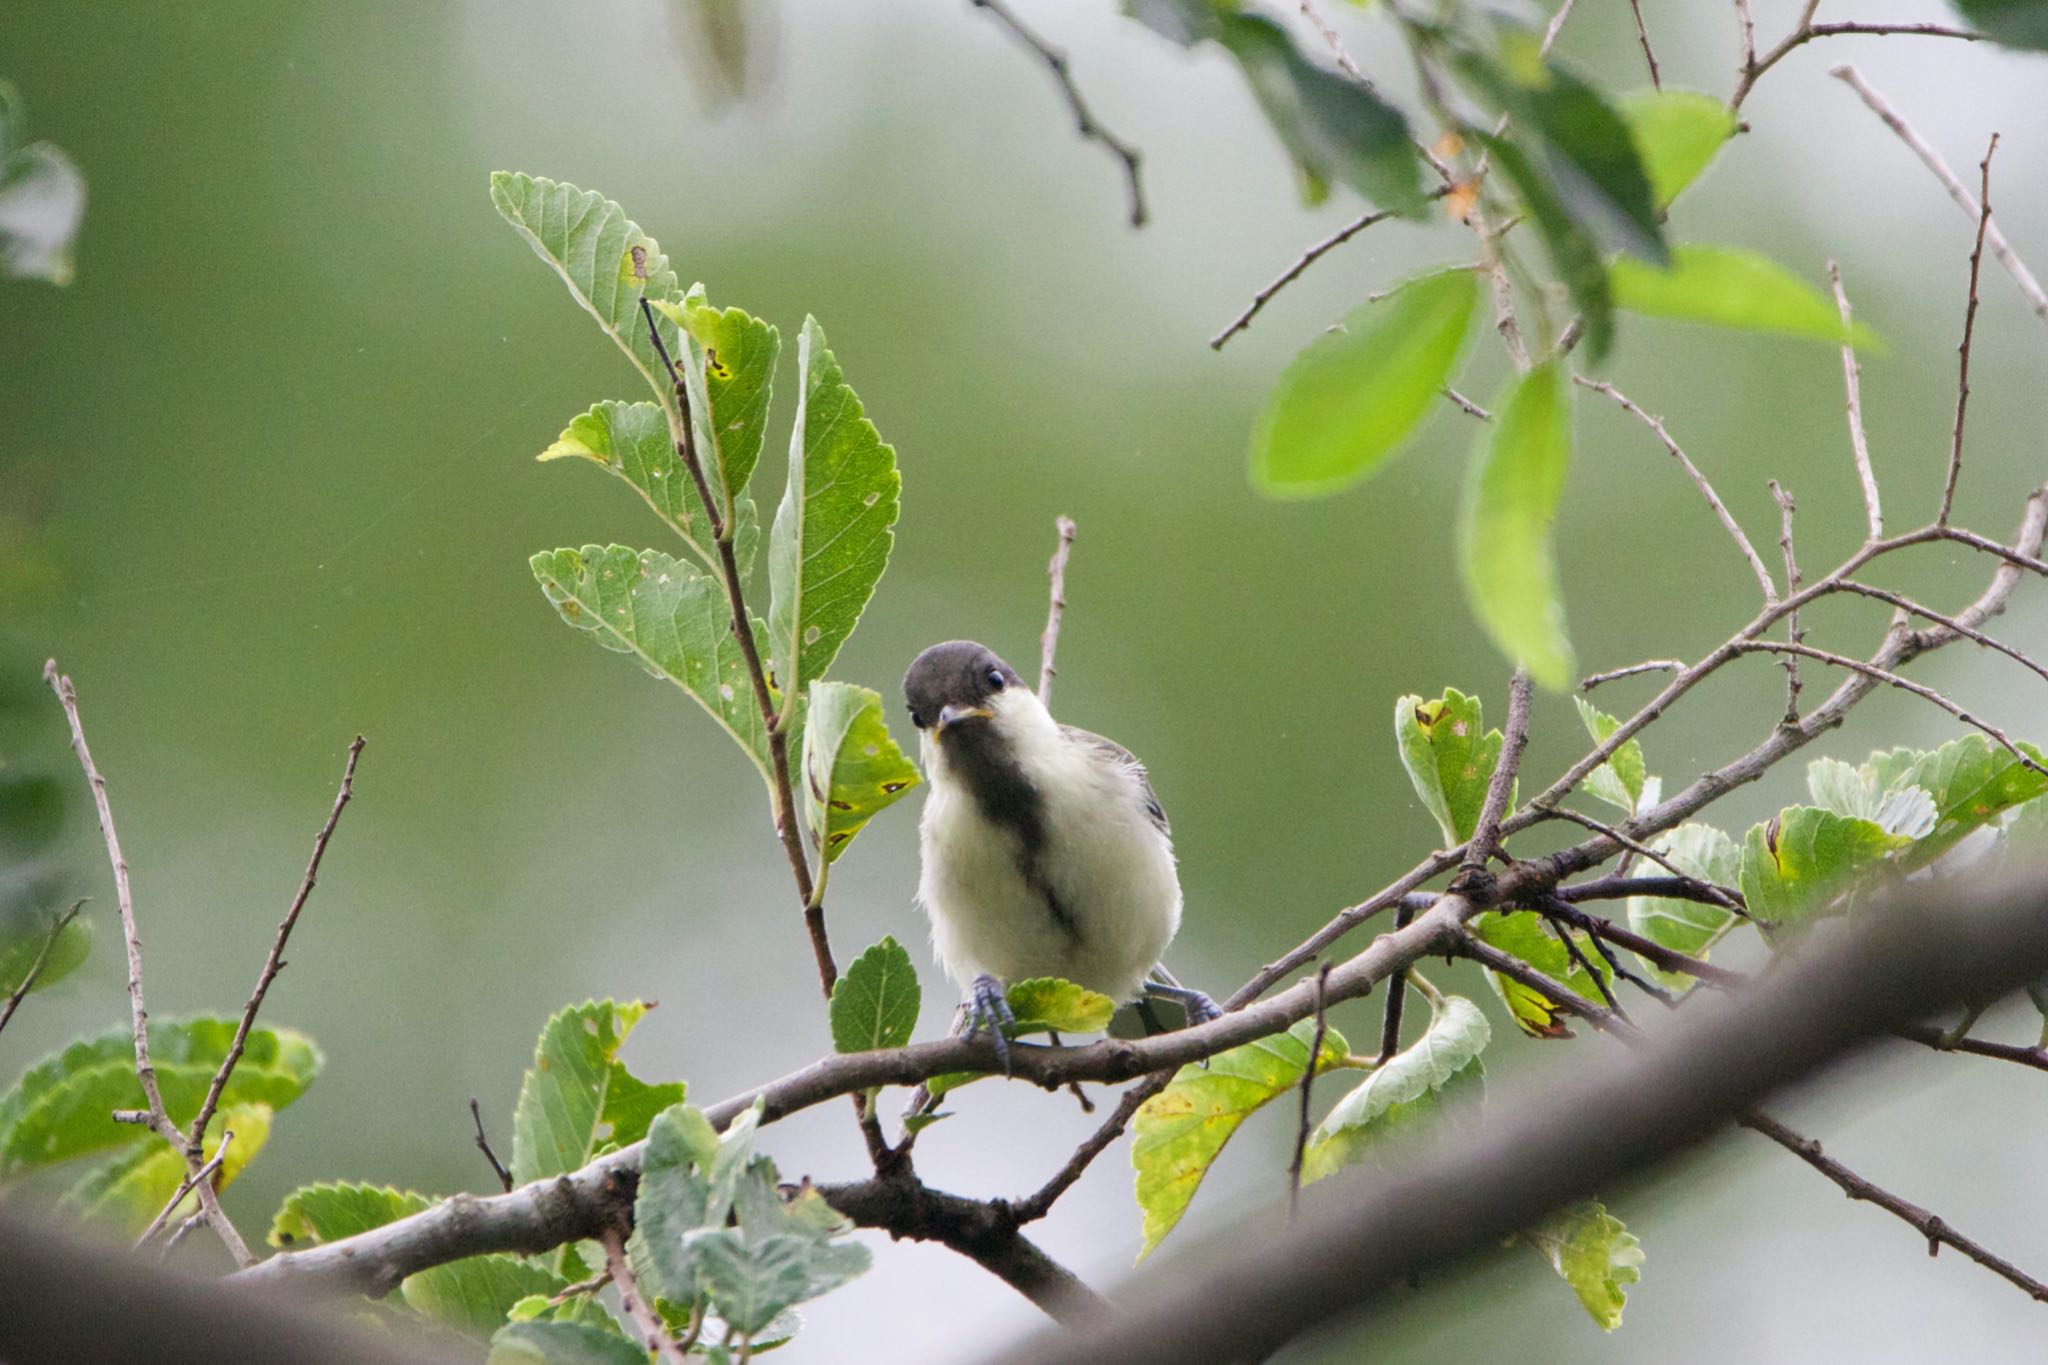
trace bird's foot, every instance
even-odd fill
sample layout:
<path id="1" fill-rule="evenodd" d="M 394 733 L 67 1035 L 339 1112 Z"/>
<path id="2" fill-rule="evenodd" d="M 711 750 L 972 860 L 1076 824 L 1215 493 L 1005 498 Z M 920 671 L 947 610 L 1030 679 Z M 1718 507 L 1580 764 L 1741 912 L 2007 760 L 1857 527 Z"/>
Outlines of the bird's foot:
<path id="1" fill-rule="evenodd" d="M 1004 984 L 992 975 L 981 974 L 973 981 L 967 1009 L 967 1037 L 985 1031 L 990 1034 L 999 1062 L 1006 1077 L 1012 1074 L 1008 1031 L 1015 1028 L 1016 1020 L 1007 1002 Z"/>
<path id="2" fill-rule="evenodd" d="M 1144 990 L 1148 995 L 1173 1002 L 1183 1010 L 1189 1027 L 1207 1023 L 1222 1017 L 1223 1011 L 1209 995 L 1193 988 L 1156 982 L 1147 982 Z"/>

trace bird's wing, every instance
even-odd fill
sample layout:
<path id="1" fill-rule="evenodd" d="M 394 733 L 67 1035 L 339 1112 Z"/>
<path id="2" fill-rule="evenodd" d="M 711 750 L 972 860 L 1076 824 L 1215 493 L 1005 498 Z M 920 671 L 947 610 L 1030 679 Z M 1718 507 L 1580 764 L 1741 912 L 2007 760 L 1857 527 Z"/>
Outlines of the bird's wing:
<path id="1" fill-rule="evenodd" d="M 1161 833 L 1170 835 L 1169 821 L 1150 783 L 1146 768 L 1137 757 L 1121 745 L 1103 736 L 1069 725 L 1060 725 L 1060 731 L 1070 740 L 1090 747 L 1107 760 L 1126 768 L 1137 780 L 1143 792 L 1149 817 Z"/>

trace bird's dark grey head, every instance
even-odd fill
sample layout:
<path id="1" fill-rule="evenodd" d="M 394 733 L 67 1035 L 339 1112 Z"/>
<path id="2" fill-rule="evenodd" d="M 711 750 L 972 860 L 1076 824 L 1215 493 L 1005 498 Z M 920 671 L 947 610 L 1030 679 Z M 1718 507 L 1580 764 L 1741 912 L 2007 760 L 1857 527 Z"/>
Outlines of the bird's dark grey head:
<path id="1" fill-rule="evenodd" d="M 969 641 L 950 641 L 927 648 L 911 664 L 904 681 L 904 693 L 914 726 L 926 731 L 939 722 L 942 713 L 949 707 L 964 711 L 985 709 L 989 699 L 1009 688 L 1023 685 L 1021 677 L 1007 663 L 985 646 Z"/>

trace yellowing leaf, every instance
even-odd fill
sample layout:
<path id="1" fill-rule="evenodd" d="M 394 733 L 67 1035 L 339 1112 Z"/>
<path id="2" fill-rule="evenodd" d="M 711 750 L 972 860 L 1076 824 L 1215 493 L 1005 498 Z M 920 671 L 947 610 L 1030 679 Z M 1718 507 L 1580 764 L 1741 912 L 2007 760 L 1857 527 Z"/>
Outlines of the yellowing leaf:
<path id="1" fill-rule="evenodd" d="M 1588 1201 L 1565 1210 L 1529 1236 L 1563 1279 L 1571 1286 L 1584 1308 L 1604 1332 L 1619 1327 L 1627 1298 L 1626 1287 L 1639 1281 L 1644 1255 L 1640 1241 L 1598 1203 Z"/>

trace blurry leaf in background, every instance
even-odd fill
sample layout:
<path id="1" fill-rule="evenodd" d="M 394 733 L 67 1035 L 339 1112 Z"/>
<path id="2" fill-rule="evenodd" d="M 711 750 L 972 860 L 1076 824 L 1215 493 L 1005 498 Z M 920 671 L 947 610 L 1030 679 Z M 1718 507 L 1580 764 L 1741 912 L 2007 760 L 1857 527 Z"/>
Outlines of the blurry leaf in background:
<path id="1" fill-rule="evenodd" d="M 618 1333 L 580 1323 L 552 1321 L 519 1321 L 506 1324 L 492 1336 L 486 1365 L 647 1365 L 648 1351 Z"/>
<path id="2" fill-rule="evenodd" d="M 1938 819 L 1933 795 L 1909 779 L 1886 789 L 1868 763 L 1862 769 L 1832 758 L 1820 758 L 1809 764 L 1807 776 L 1809 792 L 1815 804 L 1836 814 L 1874 821 L 1889 834 L 1903 835 L 1917 841 L 1933 831 Z"/>
<path id="3" fill-rule="evenodd" d="M 1573 1289 L 1584 1308 L 1604 1332 L 1620 1326 L 1627 1296 L 1626 1287 L 1638 1281 L 1645 1257 L 1639 1240 L 1597 1202 L 1590 1201 L 1570 1207 L 1527 1235 Z"/>
<path id="4" fill-rule="evenodd" d="M 1664 946 L 1702 960 L 1708 957 L 1710 947 L 1736 924 L 1736 912 L 1724 906 L 1671 897 L 1633 896 L 1625 905 L 1629 925 L 1637 932 Z M 1732 838 L 1720 829 L 1701 823 L 1686 823 L 1653 840 L 1649 845 L 1684 874 L 1719 886 L 1733 887 L 1740 878 L 1741 851 Z M 1683 972 L 1667 972 L 1644 960 L 1644 971 L 1665 988 L 1681 994 L 1691 989 L 1696 980 Z"/>
<path id="5" fill-rule="evenodd" d="M 803 739 L 801 773 L 807 827 L 813 849 L 821 849 L 827 866 L 841 855 L 869 821 L 921 781 L 916 767 L 902 752 L 888 731 L 880 695 L 871 689 L 821 679 L 811 686 Z"/>
<path id="6" fill-rule="evenodd" d="M 1440 700 L 1428 701 L 1414 694 L 1400 697 L 1395 704 L 1394 727 L 1400 758 L 1417 795 L 1437 821 L 1449 848 L 1467 841 L 1474 832 L 1503 743 L 1501 731 L 1484 729 L 1482 703 L 1449 687 Z"/>
<path id="7" fill-rule="evenodd" d="M 150 1140 L 116 1156 L 87 1175 L 62 1197 L 57 1207 L 61 1212 L 108 1224 L 119 1235 L 132 1239 L 146 1230 L 186 1179 L 189 1170 L 183 1152 L 160 1140 Z M 216 1154 L 225 1132 L 234 1134 L 213 1183 L 217 1191 L 229 1186 L 267 1142 L 274 1112 L 265 1104 L 224 1105 L 209 1122 L 203 1143 L 208 1161 Z M 170 1215 L 170 1225 L 198 1211 L 198 1196 L 189 1191 Z"/>
<path id="8" fill-rule="evenodd" d="M 772 29 L 773 8 L 745 0 L 670 0 L 666 7 L 673 47 L 693 76 L 692 84 L 709 112 L 720 113 L 749 95 L 755 72 L 774 70 L 773 53 L 763 58 L 759 49 L 773 45 L 761 42 L 756 24 Z"/>
<path id="9" fill-rule="evenodd" d="M 1633 813 L 1642 797 L 1648 777 L 1645 761 L 1639 741 L 1632 737 L 1615 750 L 1610 758 L 1585 777 L 1584 786 L 1588 793 L 1622 810 Z M 1582 722 L 1596 745 L 1605 743 L 1621 726 L 1618 719 L 1601 711 L 1580 697 L 1573 698 Z"/>
<path id="10" fill-rule="evenodd" d="M 1575 955 L 1537 913 L 1488 911 L 1470 921 L 1471 932 L 1482 941 L 1531 965 L 1584 999 L 1602 1003 L 1606 998 L 1603 985 L 1612 986 L 1612 969 L 1582 933 L 1572 932 L 1573 941 L 1580 951 Z M 1557 1039 L 1574 1037 L 1562 1011 L 1543 993 L 1488 968 L 1487 979 L 1521 1031 L 1535 1038 Z M 1590 963 L 1599 974 L 1597 982 L 1583 964 Z"/>
<path id="11" fill-rule="evenodd" d="M 1638 92 L 1620 99 L 1616 110 L 1628 127 L 1640 157 L 1656 209 L 1663 210 L 1702 173 L 1736 131 L 1739 117 L 1724 101 L 1695 91 L 1670 90 Z"/>
<path id="12" fill-rule="evenodd" d="M 683 1100 L 686 1088 L 681 1082 L 649 1085 L 630 1074 L 616 1054 L 651 1006 L 645 1003 L 604 1000 L 564 1008 L 547 1021 L 536 1044 L 533 1067 L 526 1072 L 514 1117 L 514 1145 L 509 1167 L 517 1185 L 579 1169 L 605 1149 L 638 1142 L 658 1113 Z"/>
<path id="13" fill-rule="evenodd" d="M 887 564 L 894 540 L 901 484 L 893 448 L 883 442 L 842 373 L 816 320 L 806 317 L 798 346 L 799 408 L 791 438 L 788 484 L 770 532 L 768 641 L 787 713 L 810 681 L 822 677 L 861 617 Z"/>
<path id="14" fill-rule="evenodd" d="M 43 990 L 71 975 L 88 958 L 92 937 L 91 923 L 77 915 L 64 924 L 52 943 L 50 930 L 62 919 L 61 915 L 40 916 L 30 913 L 17 919 L 8 913 L 10 879 L 0 871 L 0 997 L 13 994 L 33 970 L 36 974 L 29 993 Z"/>
<path id="15" fill-rule="evenodd" d="M 1590 234 L 1569 215 L 1552 185 L 1516 141 L 1476 131 L 1472 134 L 1506 177 L 1535 223 L 1559 281 L 1564 284 L 1581 318 L 1588 356 L 1595 364 L 1605 357 L 1613 342 L 1613 300 L 1602 253 Z"/>
<path id="16" fill-rule="evenodd" d="M 1527 668 L 1533 680 L 1555 692 L 1569 686 L 1573 664 L 1552 543 L 1552 523 L 1563 492 L 1571 454 L 1570 409 L 1559 362 L 1541 364 L 1519 379 L 1480 438 L 1480 448 L 1468 470 L 1458 530 L 1464 584 L 1475 615 L 1504 654 Z"/>
<path id="17" fill-rule="evenodd" d="M 46 142 L 25 143 L 26 115 L 20 95 L 12 84 L 0 79 L 0 266 L 12 278 L 39 279 L 62 286 L 74 277 L 73 244 L 85 210 L 86 188 L 84 177 L 62 151 Z"/>
<path id="18" fill-rule="evenodd" d="M 1253 428 L 1250 475 L 1259 490 L 1276 497 L 1314 496 L 1334 491 L 1373 474 L 1436 407 L 1467 341 L 1481 286 L 1476 273 L 1464 268 L 1427 274 L 1396 288 L 1388 297 L 1359 306 L 1341 324 L 1313 340 L 1283 371 Z"/>
<path id="19" fill-rule="evenodd" d="M 1868 347 L 1882 344 L 1876 334 L 1858 322 L 1845 328 L 1835 304 L 1782 266 L 1753 252 L 1723 247 L 1688 245 L 1675 248 L 1667 271 L 1622 256 L 1611 263 L 1610 276 L 1615 306 L 1638 314 L 1757 332 L 1765 332 Z"/>
<path id="20" fill-rule="evenodd" d="M 1365 1158 L 1384 1142 L 1439 1114 L 1445 1104 L 1478 1098 L 1484 1087 L 1484 1068 L 1479 1056 L 1490 1038 L 1490 1028 L 1482 1012 L 1467 998 L 1452 996 L 1432 1005 L 1431 1021 L 1423 1036 L 1372 1071 L 1362 1083 L 1340 1099 L 1311 1134 L 1303 1159 L 1302 1182 L 1308 1184 Z"/>
<path id="21" fill-rule="evenodd" d="M 1977 29 L 2005 45 L 2048 52 L 2048 0 L 1952 0 L 1953 7 Z"/>
<path id="22" fill-rule="evenodd" d="M 912 1037 L 921 1007 L 921 990 L 908 952 L 892 937 L 886 937 L 851 962 L 833 987 L 828 1011 L 835 1050 L 844 1053 L 905 1046 Z"/>
<path id="23" fill-rule="evenodd" d="M 1314 1020 L 1301 1020 L 1288 1031 L 1225 1051 L 1209 1059 L 1208 1066 L 1184 1066 L 1165 1089 L 1144 1102 L 1133 1119 L 1130 1158 L 1136 1172 L 1135 1197 L 1143 1216 L 1143 1244 L 1138 1258 L 1141 1262 L 1177 1224 L 1225 1143 L 1252 1113 L 1299 1084 L 1308 1063 Z M 1329 1029 L 1316 1062 L 1319 1075 L 1348 1056 L 1348 1044 L 1336 1030 Z"/>
<path id="24" fill-rule="evenodd" d="M 1840 912 L 1835 900 L 1894 851 L 1914 842 L 1907 836 L 1890 834 L 1872 820 L 1847 817 L 1814 806 L 1787 807 L 1770 821 L 1753 826 L 1745 837 L 1739 881 L 1750 914 L 1785 930 L 1820 916 Z"/>

